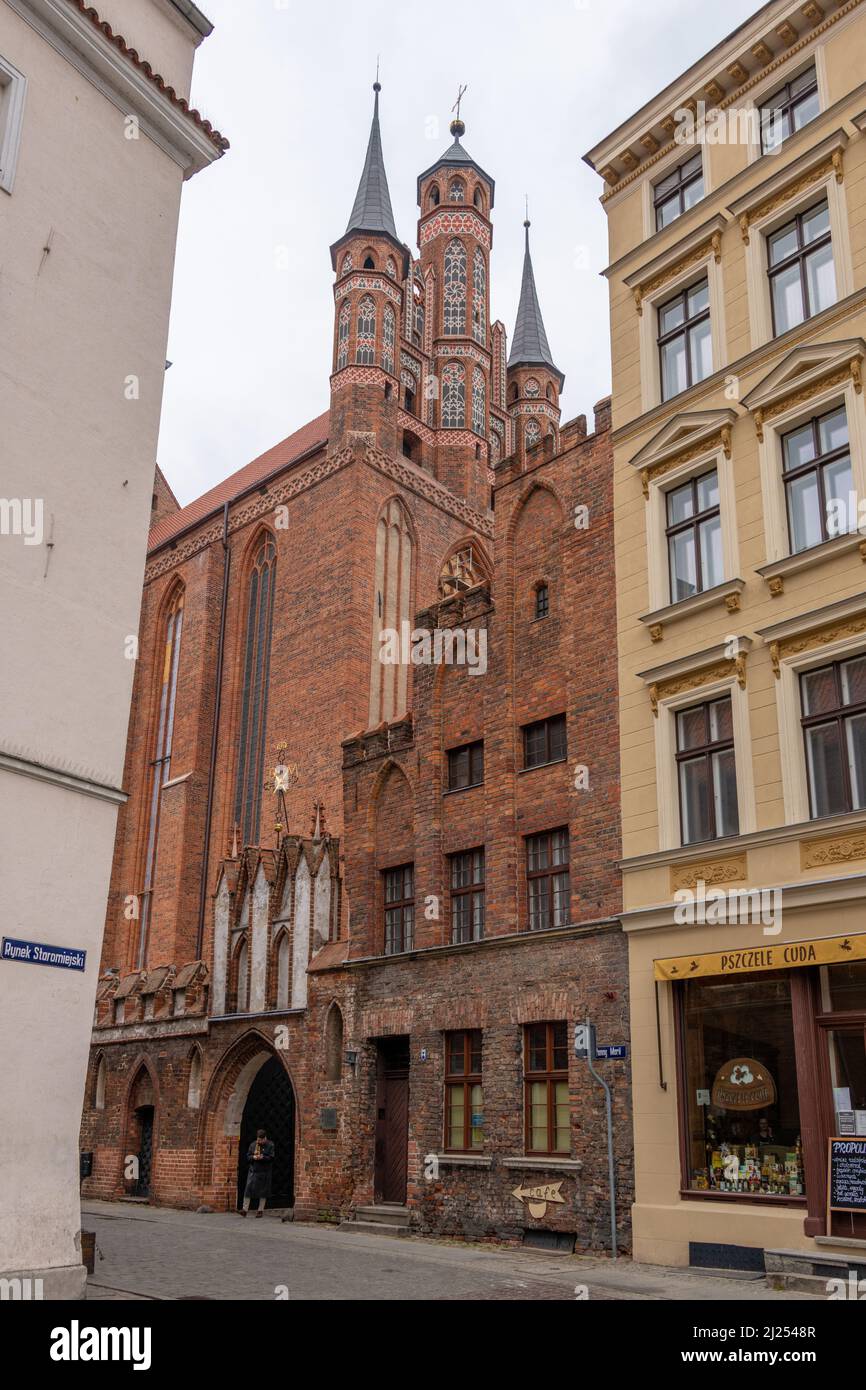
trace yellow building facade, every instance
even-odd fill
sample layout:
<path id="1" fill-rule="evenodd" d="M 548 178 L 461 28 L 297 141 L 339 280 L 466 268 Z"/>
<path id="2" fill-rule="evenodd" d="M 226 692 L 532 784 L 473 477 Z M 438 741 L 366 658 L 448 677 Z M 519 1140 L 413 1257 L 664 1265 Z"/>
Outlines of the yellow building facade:
<path id="1" fill-rule="evenodd" d="M 773 1268 L 794 1251 L 813 1263 L 866 1254 L 866 1212 L 857 1173 L 866 1174 L 866 395 L 866 3 L 815 2 L 768 4 L 585 156 L 603 179 L 609 230 L 622 795 L 624 927 L 629 937 L 636 1181 L 634 1254 L 651 1262 Z M 849 1167 L 828 1198 L 830 1139 Z"/>

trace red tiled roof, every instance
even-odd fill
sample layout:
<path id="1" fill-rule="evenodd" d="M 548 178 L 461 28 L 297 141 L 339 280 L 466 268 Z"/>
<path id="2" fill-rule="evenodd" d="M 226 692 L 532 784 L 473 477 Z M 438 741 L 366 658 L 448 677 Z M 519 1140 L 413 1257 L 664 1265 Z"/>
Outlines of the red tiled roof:
<path id="1" fill-rule="evenodd" d="M 229 148 L 229 141 L 195 108 L 190 107 L 186 98 L 178 95 L 173 87 L 169 86 L 161 75 L 155 71 L 147 60 L 141 58 L 137 51 L 128 45 L 123 36 L 114 32 L 108 22 L 101 19 L 96 9 L 86 3 L 86 0 L 68 0 L 102 32 L 109 42 L 113 43 L 134 65 L 148 77 L 171 102 L 191 118 L 194 123 L 204 132 L 221 153 Z"/>
<path id="2" fill-rule="evenodd" d="M 329 411 L 325 412 L 180 510 L 162 518 L 151 530 L 148 545 L 149 552 L 156 550 L 170 540 L 221 509 L 226 501 L 230 501 L 280 469 L 286 467 L 317 448 L 324 447 L 328 439 Z"/>

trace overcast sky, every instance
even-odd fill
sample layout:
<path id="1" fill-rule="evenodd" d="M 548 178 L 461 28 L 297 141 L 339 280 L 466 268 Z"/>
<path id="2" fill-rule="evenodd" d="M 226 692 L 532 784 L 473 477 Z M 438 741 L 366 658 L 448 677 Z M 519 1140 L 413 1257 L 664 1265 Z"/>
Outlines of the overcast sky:
<path id="1" fill-rule="evenodd" d="M 552 353 L 565 378 L 563 420 L 586 411 L 610 389 L 606 282 L 598 275 L 607 263 L 606 218 L 598 200 L 602 186 L 581 155 L 758 8 L 755 0 L 653 0 L 477 0 L 442 5 L 423 0 L 201 0 L 216 28 L 197 53 L 192 102 L 232 141 L 226 156 L 186 185 L 182 199 L 159 462 L 183 505 L 327 408 L 333 317 L 330 245 L 343 233 L 352 207 L 368 139 L 377 54 L 381 54 L 381 124 L 387 174 L 399 236 L 416 251 L 416 177 L 444 151 L 458 83 L 466 83 L 464 146 L 496 182 L 491 308 L 512 334 L 517 305 L 523 244 L 524 193 L 529 195 L 535 274 Z"/>

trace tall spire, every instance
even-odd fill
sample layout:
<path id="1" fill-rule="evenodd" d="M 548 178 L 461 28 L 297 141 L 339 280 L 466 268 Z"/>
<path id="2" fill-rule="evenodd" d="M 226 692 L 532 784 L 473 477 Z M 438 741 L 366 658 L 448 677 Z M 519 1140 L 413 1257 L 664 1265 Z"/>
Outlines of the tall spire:
<path id="1" fill-rule="evenodd" d="M 560 377 L 560 389 L 564 376 L 554 364 L 543 321 L 536 287 L 529 244 L 529 229 L 531 224 L 527 214 L 525 222 L 525 250 L 521 290 L 515 329 L 508 361 L 508 369 L 523 365 L 546 366 Z"/>
<path id="2" fill-rule="evenodd" d="M 375 94 L 373 118 L 364 166 L 346 233 L 358 231 L 386 233 L 399 243 L 392 208 L 383 158 L 379 118 L 379 94 L 382 89 L 377 77 L 373 89 Z"/>

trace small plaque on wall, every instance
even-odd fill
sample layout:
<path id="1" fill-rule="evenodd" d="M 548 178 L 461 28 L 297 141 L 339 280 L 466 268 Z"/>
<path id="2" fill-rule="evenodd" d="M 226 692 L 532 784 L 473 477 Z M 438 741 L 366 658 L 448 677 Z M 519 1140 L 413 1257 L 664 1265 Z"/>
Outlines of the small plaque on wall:
<path id="1" fill-rule="evenodd" d="M 337 1127 L 337 1110 L 334 1108 L 323 1108 L 320 1113 L 320 1126 L 323 1131 L 336 1131 Z"/>

